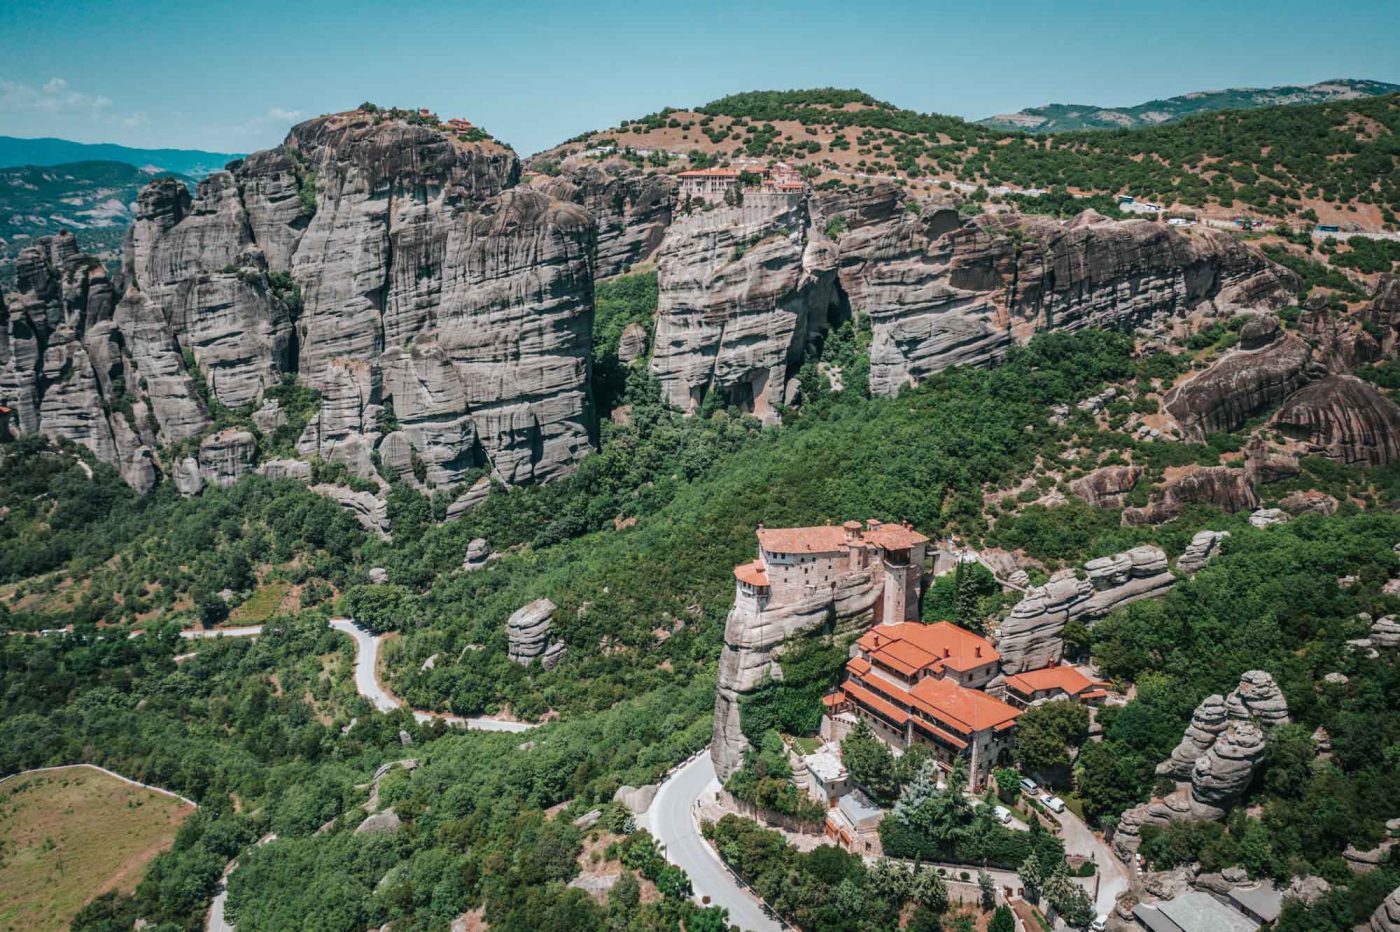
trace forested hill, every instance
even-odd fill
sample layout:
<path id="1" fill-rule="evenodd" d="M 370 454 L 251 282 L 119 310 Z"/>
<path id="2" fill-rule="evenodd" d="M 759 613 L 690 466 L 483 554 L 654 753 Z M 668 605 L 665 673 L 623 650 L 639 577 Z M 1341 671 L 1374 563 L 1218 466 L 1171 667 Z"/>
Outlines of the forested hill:
<path id="1" fill-rule="evenodd" d="M 1148 127 L 1211 111 L 1325 103 L 1400 92 L 1400 85 L 1377 81 L 1350 79 L 1335 79 L 1302 86 L 1287 85 L 1264 88 L 1236 88 L 1195 92 L 1123 107 L 1102 107 L 1090 104 L 1050 104 L 986 118 L 977 122 L 981 125 L 1000 130 L 1045 133 L 1093 129 L 1124 129 Z"/>
<path id="2" fill-rule="evenodd" d="M 156 149 L 135 148 L 111 143 L 85 143 L 51 137 L 27 138 L 0 136 L 0 167 L 25 166 L 49 166 L 75 162 L 108 161 L 120 162 L 139 168 L 148 168 L 200 177 L 223 168 L 229 161 L 243 157 L 239 154 L 168 148 Z"/>
<path id="3" fill-rule="evenodd" d="M 1187 208 L 1209 208 L 1223 216 L 1242 211 L 1307 222 L 1356 222 L 1370 230 L 1396 223 L 1400 205 L 1400 97 L 1394 94 L 1307 106 L 1282 106 L 1203 113 L 1147 129 L 1030 135 L 985 127 L 955 117 L 904 110 L 856 90 L 828 89 L 744 92 L 688 110 L 666 109 L 608 130 L 585 134 L 535 158 L 534 165 L 547 167 L 560 158 L 598 146 L 649 150 L 653 164 L 685 167 L 744 158 L 789 160 L 819 183 L 853 183 L 890 175 L 918 186 L 961 184 L 1033 189 L 1063 188 L 1078 194 L 1129 194 Z"/>

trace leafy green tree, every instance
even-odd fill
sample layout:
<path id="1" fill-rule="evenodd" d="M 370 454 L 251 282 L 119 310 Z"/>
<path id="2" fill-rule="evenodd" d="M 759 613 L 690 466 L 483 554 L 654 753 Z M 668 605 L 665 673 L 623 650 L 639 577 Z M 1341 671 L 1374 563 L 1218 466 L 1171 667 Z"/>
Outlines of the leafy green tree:
<path id="1" fill-rule="evenodd" d="M 1071 752 L 1076 751 L 1087 742 L 1089 727 L 1089 713 L 1087 707 L 1076 701 L 1053 701 L 1030 707 L 1017 720 L 1016 740 L 1013 750 L 1013 757 L 1025 771 L 1058 780 L 1067 778 L 1071 762 Z"/>

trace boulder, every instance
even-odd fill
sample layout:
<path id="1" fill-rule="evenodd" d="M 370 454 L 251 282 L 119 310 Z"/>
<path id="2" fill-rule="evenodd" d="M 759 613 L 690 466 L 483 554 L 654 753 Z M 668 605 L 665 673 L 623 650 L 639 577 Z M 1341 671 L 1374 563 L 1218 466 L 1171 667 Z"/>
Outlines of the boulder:
<path id="1" fill-rule="evenodd" d="M 528 666 L 538 658 L 552 666 L 562 655 L 564 647 L 561 643 L 550 644 L 549 638 L 556 606 L 549 598 L 540 598 L 526 605 L 511 615 L 506 624 L 510 659 L 517 664 Z"/>
<path id="2" fill-rule="evenodd" d="M 1272 425 L 1282 432 L 1305 444 L 1314 452 L 1346 464 L 1384 466 L 1400 458 L 1400 406 L 1381 393 L 1371 384 L 1351 375 L 1333 375 L 1309 385 L 1290 396 L 1273 418 Z"/>
<path id="3" fill-rule="evenodd" d="M 1196 533 L 1177 561 L 1178 567 L 1185 572 L 1193 574 L 1198 571 L 1214 556 L 1218 553 L 1222 543 L 1229 535 L 1228 531 L 1203 530 Z"/>
<path id="4" fill-rule="evenodd" d="M 1377 648 L 1390 649 L 1400 647 L 1400 622 L 1395 615 L 1387 615 L 1377 619 L 1371 626 L 1369 637 L 1372 645 Z"/>
<path id="5" fill-rule="evenodd" d="M 402 821 L 393 809 L 387 809 L 367 816 L 356 828 L 353 834 L 396 834 L 402 828 Z"/>
<path id="6" fill-rule="evenodd" d="M 463 562 L 462 568 L 467 571 L 472 571 L 484 567 L 490 554 L 487 542 L 482 538 L 476 538 L 468 543 Z"/>
<path id="7" fill-rule="evenodd" d="M 658 786 L 653 784 L 639 787 L 624 785 L 618 788 L 613 797 L 614 801 L 620 802 L 632 813 L 639 814 L 648 810 L 658 791 Z"/>
<path id="8" fill-rule="evenodd" d="M 1400 932 L 1400 887 L 1387 896 L 1371 915 L 1368 926 L 1369 932 Z"/>
<path id="9" fill-rule="evenodd" d="M 387 570 L 382 567 L 371 567 L 367 573 L 370 584 L 381 585 L 389 583 L 389 575 Z"/>
<path id="10" fill-rule="evenodd" d="M 1283 898 L 1296 900 L 1305 905 L 1312 905 L 1331 890 L 1331 886 L 1324 878 L 1314 875 L 1294 876 L 1283 893 Z"/>
<path id="11" fill-rule="evenodd" d="M 1316 490 L 1290 492 L 1278 504 L 1282 510 L 1295 517 L 1307 514 L 1317 514 L 1325 516 L 1335 514 L 1340 505 L 1336 498 Z"/>
<path id="12" fill-rule="evenodd" d="M 266 461 L 259 465 L 256 471 L 258 475 L 273 479 L 287 479 L 307 483 L 311 481 L 313 472 L 311 464 L 303 460 L 289 459 L 275 459 Z"/>
<path id="13" fill-rule="evenodd" d="M 367 491 L 356 491 L 344 486 L 329 484 L 318 484 L 310 486 L 311 491 L 331 499 L 351 513 L 364 528 L 384 538 L 388 537 L 391 530 L 386 501 Z"/>
<path id="14" fill-rule="evenodd" d="M 1261 349 L 1275 342 L 1281 334 L 1280 326 L 1276 318 L 1272 316 L 1256 316 L 1246 321 L 1239 331 L 1239 349 L 1251 351 Z"/>
<path id="15" fill-rule="evenodd" d="M 196 458 L 187 456 L 180 459 L 175 463 L 172 472 L 172 477 L 177 489 L 182 496 L 189 497 L 197 494 L 203 490 L 205 481 Z"/>
<path id="16" fill-rule="evenodd" d="M 1129 465 L 1099 467 L 1070 483 L 1072 494 L 1095 507 L 1111 508 L 1122 508 L 1126 504 L 1127 496 L 1137 484 L 1143 473 L 1142 467 Z"/>
<path id="17" fill-rule="evenodd" d="M 446 520 L 454 520 L 485 502 L 490 493 L 491 484 L 489 479 L 483 477 L 474 482 L 471 486 L 449 505 L 446 514 Z"/>
<path id="18" fill-rule="evenodd" d="M 1291 516 L 1280 508 L 1264 508 L 1254 511 L 1249 518 L 1250 524 L 1257 528 L 1265 528 L 1291 520 Z"/>
<path id="19" fill-rule="evenodd" d="M 198 457 L 200 474 L 208 484 L 226 487 L 252 471 L 257 451 L 257 441 L 253 434 L 245 430 L 235 429 L 224 429 L 204 438 L 200 443 Z"/>

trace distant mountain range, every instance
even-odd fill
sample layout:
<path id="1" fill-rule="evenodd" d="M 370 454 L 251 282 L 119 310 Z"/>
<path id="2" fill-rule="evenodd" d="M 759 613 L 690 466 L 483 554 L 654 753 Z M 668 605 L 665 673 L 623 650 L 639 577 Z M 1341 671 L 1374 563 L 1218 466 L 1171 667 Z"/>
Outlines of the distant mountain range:
<path id="1" fill-rule="evenodd" d="M 1157 125 L 1202 112 L 1232 109 L 1251 109 L 1271 106 L 1313 104 L 1389 94 L 1400 92 L 1400 85 L 1368 80 L 1337 79 L 1304 86 L 1281 86 L 1266 88 L 1238 88 L 1214 91 L 1202 91 L 1171 98 L 1150 101 L 1129 107 L 1110 108 L 1087 104 L 1053 104 L 1021 110 L 1016 113 L 994 116 L 978 121 L 979 125 L 1002 130 L 1043 133 L 1096 129 L 1132 129 Z"/>
<path id="2" fill-rule="evenodd" d="M 12 285 L 13 263 L 20 250 L 40 236 L 56 233 L 65 228 L 78 231 L 85 250 L 104 259 L 116 258 L 127 226 L 131 223 L 133 206 L 142 187 L 159 175 L 173 175 L 192 185 L 194 179 L 187 175 L 140 167 L 120 161 L 85 161 L 46 166 L 30 165 L 0 168 L 0 289 Z"/>
<path id="3" fill-rule="evenodd" d="M 243 157 L 238 154 L 181 149 L 142 149 L 107 143 L 91 144 L 56 138 L 22 138 L 0 135 L 0 168 L 20 166 L 48 166 L 84 162 L 118 162 L 141 168 L 154 167 L 160 171 L 200 177 L 223 168 L 228 161 Z"/>

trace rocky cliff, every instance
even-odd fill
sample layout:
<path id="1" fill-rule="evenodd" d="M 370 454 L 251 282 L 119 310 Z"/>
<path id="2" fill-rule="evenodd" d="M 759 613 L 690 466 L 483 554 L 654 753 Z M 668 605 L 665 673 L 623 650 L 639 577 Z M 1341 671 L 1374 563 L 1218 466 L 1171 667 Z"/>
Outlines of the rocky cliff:
<path id="1" fill-rule="evenodd" d="M 1163 827 L 1175 821 L 1218 820 L 1243 795 L 1266 751 L 1268 733 L 1289 721 L 1288 703 L 1271 675 L 1257 669 L 1243 674 L 1236 689 L 1227 697 L 1210 695 L 1198 705 L 1179 745 L 1157 769 L 1157 774 L 1179 780 L 1175 791 L 1130 809 L 1121 816 L 1113 841 L 1115 851 L 1124 861 L 1130 861 L 1141 843 L 1141 830 L 1144 825 Z"/>
<path id="2" fill-rule="evenodd" d="M 238 412 L 254 409 L 265 390 L 293 374 L 323 395 L 323 406 L 297 445 L 299 453 L 344 463 L 362 478 L 401 477 L 420 486 L 451 487 L 473 470 L 488 469 L 507 484 L 547 480 L 567 472 L 588 451 L 594 426 L 588 387 L 596 230 L 588 209 L 518 185 L 520 166 L 513 152 L 489 140 L 471 141 L 402 114 L 359 110 L 314 119 L 294 127 L 284 143 L 211 174 L 193 194 L 173 179 L 153 181 L 140 195 L 115 291 L 97 263 L 80 257 L 70 236 L 27 252 L 19 305 L 8 310 L 0 391 L 18 412 L 20 427 L 83 443 L 99 457 L 132 472 L 137 450 L 201 435 L 211 424 L 201 398 Z M 198 462 L 195 471 L 224 482 L 226 465 Z"/>
<path id="3" fill-rule="evenodd" d="M 1213 302 L 1218 309 L 1276 308 L 1286 303 L 1297 280 L 1224 232 L 1201 228 L 1187 232 L 1151 221 L 1110 221 L 1088 210 L 1071 223 L 1010 213 L 963 218 L 952 202 L 910 200 L 895 186 L 879 186 L 859 192 L 820 193 L 783 208 L 747 204 L 677 220 L 669 229 L 659 251 L 658 351 L 652 364 L 670 404 L 692 409 L 707 390 L 720 389 L 729 401 L 754 410 L 775 403 L 817 335 L 852 314 L 868 316 L 872 328 L 870 390 L 887 396 L 953 364 L 987 364 L 1039 331 L 1097 326 L 1127 328 L 1157 323 Z"/>
<path id="4" fill-rule="evenodd" d="M 1272 424 L 1286 434 L 1305 443 L 1310 450 L 1343 463 L 1382 466 L 1400 459 L 1400 407 L 1383 395 L 1371 384 L 1351 375 L 1334 375 L 1311 384 L 1292 395 L 1274 417 Z"/>
<path id="5" fill-rule="evenodd" d="M 672 218 L 677 184 L 674 176 L 656 172 L 647 172 L 621 159 L 610 159 L 602 162 L 568 162 L 559 174 L 540 185 L 543 191 L 553 197 L 580 205 L 590 212 L 597 221 L 597 278 L 606 278 L 627 272 L 632 266 L 651 259 L 660 245 Z"/>

